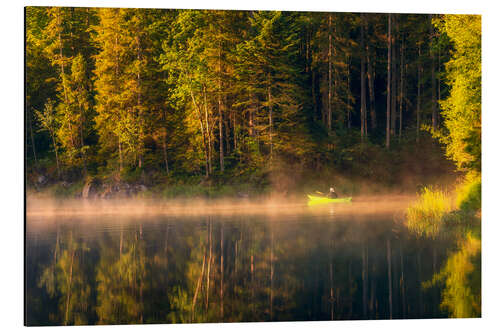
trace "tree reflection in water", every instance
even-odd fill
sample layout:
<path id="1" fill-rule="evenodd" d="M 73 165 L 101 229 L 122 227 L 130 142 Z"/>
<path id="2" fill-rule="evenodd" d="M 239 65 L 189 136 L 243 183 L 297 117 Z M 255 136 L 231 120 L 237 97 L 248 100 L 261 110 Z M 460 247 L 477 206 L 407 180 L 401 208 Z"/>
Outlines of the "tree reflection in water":
<path id="1" fill-rule="evenodd" d="M 453 273 L 457 268 L 469 273 L 479 245 L 470 238 L 456 255 L 446 258 L 446 254 L 455 241 L 448 239 L 422 239 L 408 233 L 400 222 L 395 222 L 392 216 L 379 216 L 368 219 L 354 216 L 306 215 L 289 217 L 261 216 L 150 217 L 146 219 L 117 221 L 113 217 L 104 218 L 97 224 L 85 224 L 85 220 L 76 218 L 59 219 L 50 229 L 37 230 L 28 228 L 27 247 L 27 324 L 35 325 L 218 322 L 303 320 L 325 320 L 446 317 L 451 304 L 464 309 L 452 315 L 475 316 L 477 305 L 459 306 L 454 288 L 465 294 L 472 291 L 462 287 L 463 283 L 477 279 L 474 274 L 464 280 Z M 443 287 L 445 299 L 441 308 L 439 296 Z M 477 299 L 471 296 L 471 304 L 477 304 Z M 446 261 L 445 268 L 437 272 Z"/>

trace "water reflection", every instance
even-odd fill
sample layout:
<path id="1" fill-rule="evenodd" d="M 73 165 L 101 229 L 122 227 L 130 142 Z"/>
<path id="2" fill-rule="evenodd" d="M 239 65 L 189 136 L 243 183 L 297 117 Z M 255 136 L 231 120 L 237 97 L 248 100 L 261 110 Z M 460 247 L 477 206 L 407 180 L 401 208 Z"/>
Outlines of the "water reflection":
<path id="1" fill-rule="evenodd" d="M 444 223 L 444 229 L 439 233 L 438 237 L 445 237 L 453 239 L 455 243 L 440 271 L 435 273 L 430 281 L 426 281 L 421 285 L 426 289 L 438 286 L 442 288 L 440 307 L 452 317 L 459 318 L 481 317 L 481 236 L 480 227 L 481 223 L 480 218 L 469 212 L 456 211 L 448 215 Z"/>
<path id="2" fill-rule="evenodd" d="M 441 283 L 422 283 L 437 275 L 447 259 L 447 251 L 455 244 L 452 240 L 418 238 L 407 232 L 405 227 L 391 215 L 358 216 L 354 214 L 336 215 L 327 210 L 316 214 L 304 208 L 304 214 L 285 215 L 219 216 L 176 216 L 123 218 L 102 215 L 97 222 L 75 217 L 31 217 L 27 222 L 27 324 L 32 325 L 54 325 L 265 321 L 302 320 L 325 320 L 447 317 L 447 309 L 440 307 Z"/>

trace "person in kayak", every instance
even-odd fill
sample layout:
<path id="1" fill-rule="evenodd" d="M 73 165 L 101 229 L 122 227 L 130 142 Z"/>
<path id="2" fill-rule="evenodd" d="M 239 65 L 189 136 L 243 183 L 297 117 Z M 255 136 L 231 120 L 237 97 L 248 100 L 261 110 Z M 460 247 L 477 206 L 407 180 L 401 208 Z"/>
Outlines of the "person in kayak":
<path id="1" fill-rule="evenodd" d="M 338 198 L 338 196 L 333 187 L 330 187 L 330 190 L 328 196 L 327 194 L 328 198 Z"/>

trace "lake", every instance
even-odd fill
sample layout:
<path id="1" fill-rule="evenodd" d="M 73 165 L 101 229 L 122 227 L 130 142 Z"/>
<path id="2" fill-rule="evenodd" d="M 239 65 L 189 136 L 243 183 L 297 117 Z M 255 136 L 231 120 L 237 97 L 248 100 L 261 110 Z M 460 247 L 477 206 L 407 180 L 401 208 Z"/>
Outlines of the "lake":
<path id="1" fill-rule="evenodd" d="M 441 270 L 455 244 L 454 240 L 445 237 L 427 238 L 414 236 L 404 225 L 404 212 L 409 202 L 408 198 L 389 198 L 384 201 L 373 199 L 355 201 L 351 204 L 331 204 L 310 207 L 304 202 L 281 204 L 230 204 L 190 207 L 184 204 L 140 205 L 141 209 L 130 210 L 127 204 L 106 205 L 89 202 L 80 210 L 78 205 L 52 204 L 49 212 L 44 205 L 28 205 L 26 229 L 26 324 L 34 325 L 223 322 L 389 319 L 404 318 L 445 318 L 449 314 L 440 306 L 442 289 L 440 285 L 422 286 Z"/>

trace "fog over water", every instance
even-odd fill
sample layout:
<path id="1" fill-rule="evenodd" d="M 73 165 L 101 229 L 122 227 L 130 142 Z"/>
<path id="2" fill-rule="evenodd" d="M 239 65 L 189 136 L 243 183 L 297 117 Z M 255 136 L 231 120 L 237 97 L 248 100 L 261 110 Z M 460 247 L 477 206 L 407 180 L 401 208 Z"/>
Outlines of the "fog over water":
<path id="1" fill-rule="evenodd" d="M 342 204 L 308 206 L 306 199 L 300 198 L 285 199 L 281 198 L 262 199 L 256 200 L 220 199 L 208 200 L 196 198 L 181 200 L 135 199 L 115 199 L 107 200 L 97 199 L 93 200 L 71 199 L 58 200 L 52 199 L 27 198 L 27 216 L 38 216 L 89 215 L 112 214 L 129 216 L 146 215 L 203 215 L 207 214 L 224 215 L 257 215 L 261 214 L 270 215 L 284 215 L 329 211 L 333 210 L 338 214 L 350 214 L 361 215 L 386 213 L 405 209 L 416 196 L 404 195 L 382 195 L 376 196 L 356 197 L 352 203 Z"/>

